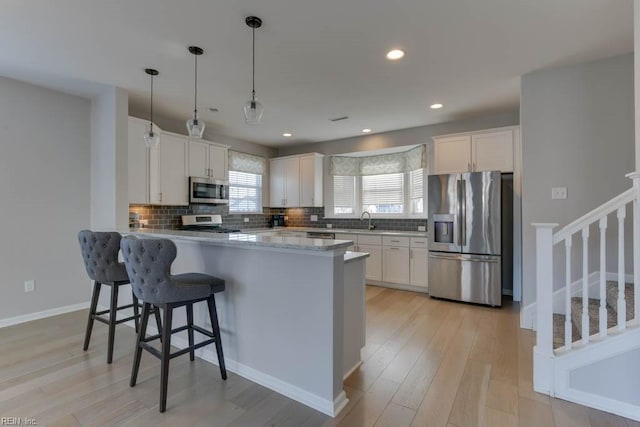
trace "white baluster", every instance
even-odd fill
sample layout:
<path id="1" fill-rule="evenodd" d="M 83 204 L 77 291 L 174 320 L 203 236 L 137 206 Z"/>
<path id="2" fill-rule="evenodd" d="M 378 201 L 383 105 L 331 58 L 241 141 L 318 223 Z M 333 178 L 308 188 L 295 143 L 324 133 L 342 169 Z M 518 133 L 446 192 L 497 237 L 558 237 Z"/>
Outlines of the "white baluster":
<path id="1" fill-rule="evenodd" d="M 571 305 L 571 256 L 572 236 L 568 236 L 565 240 L 566 273 L 565 274 L 566 279 L 565 292 L 565 348 L 569 351 L 572 347 L 572 328 Z"/>
<path id="2" fill-rule="evenodd" d="M 635 172 L 627 175 L 627 177 L 633 180 L 633 186 L 636 192 L 633 204 L 633 259 L 634 289 L 634 311 L 635 315 L 634 319 L 637 325 L 639 323 L 638 319 L 639 319 L 638 313 L 640 309 L 640 229 L 640 172 Z"/>
<path id="3" fill-rule="evenodd" d="M 626 314 L 625 289 L 625 257 L 624 234 L 624 221 L 626 213 L 626 205 L 617 210 L 618 226 L 618 288 L 617 311 L 617 325 L 619 330 L 622 330 L 626 328 Z"/>
<path id="4" fill-rule="evenodd" d="M 599 329 L 601 337 L 606 337 L 608 325 L 607 319 L 606 296 L 606 239 L 607 217 L 605 216 L 599 220 L 600 238 L 600 286 L 599 293 L 600 297 L 599 318 Z"/>
<path id="5" fill-rule="evenodd" d="M 589 341 L 589 326 L 588 305 L 589 301 L 588 288 L 588 246 L 589 230 L 588 226 L 582 229 L 583 260 L 582 265 L 583 265 L 582 272 L 582 305 L 583 303 L 582 312 L 582 343 L 587 344 Z"/>
<path id="6" fill-rule="evenodd" d="M 553 237 L 552 229 L 559 224 L 547 224 L 536 223 L 532 224 L 536 229 L 536 345 L 534 349 L 534 391 L 553 395 L 554 391 L 553 380 L 553 360 L 554 356 L 553 347 Z"/>

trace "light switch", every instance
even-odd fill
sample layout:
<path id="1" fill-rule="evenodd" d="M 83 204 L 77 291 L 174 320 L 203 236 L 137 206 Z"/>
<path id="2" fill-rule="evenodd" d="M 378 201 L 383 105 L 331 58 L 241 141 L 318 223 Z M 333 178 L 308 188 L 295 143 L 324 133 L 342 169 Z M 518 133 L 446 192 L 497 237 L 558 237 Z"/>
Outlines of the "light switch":
<path id="1" fill-rule="evenodd" d="M 310 221 L 313 222 L 319 221 L 318 220 L 318 215 L 311 215 L 310 217 Z"/>
<path id="2" fill-rule="evenodd" d="M 567 187 L 555 187 L 553 188 L 552 189 L 552 199 L 555 200 L 563 199 L 567 199 Z"/>

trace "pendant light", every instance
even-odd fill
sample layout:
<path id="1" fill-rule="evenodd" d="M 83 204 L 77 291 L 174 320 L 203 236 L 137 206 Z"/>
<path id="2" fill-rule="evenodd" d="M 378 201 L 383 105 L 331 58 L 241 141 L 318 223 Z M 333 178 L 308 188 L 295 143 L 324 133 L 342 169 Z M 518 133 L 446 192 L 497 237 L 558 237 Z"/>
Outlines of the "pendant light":
<path id="1" fill-rule="evenodd" d="M 246 25 L 252 28 L 253 47 L 252 50 L 252 88 L 251 99 L 243 106 L 246 124 L 255 125 L 260 124 L 261 119 L 264 109 L 261 103 L 256 99 L 255 92 L 255 29 L 260 28 L 262 24 L 262 20 L 255 16 L 250 16 L 245 19 Z"/>
<path id="2" fill-rule="evenodd" d="M 153 127 L 153 78 L 159 74 L 157 70 L 149 68 L 145 69 L 145 73 L 151 77 L 151 88 L 150 111 L 150 121 L 147 127 L 146 131 L 144 135 L 144 141 L 147 148 L 154 148 L 158 146 L 159 141 L 159 137 L 158 133 L 154 132 Z"/>
<path id="3" fill-rule="evenodd" d="M 203 49 L 199 47 L 194 46 L 190 46 L 187 50 L 194 55 L 195 59 L 195 69 L 194 88 L 195 86 L 194 95 L 194 109 L 193 113 L 192 118 L 187 121 L 186 124 L 190 137 L 199 139 L 202 138 L 205 126 L 205 123 L 199 119 L 197 109 L 197 57 L 203 54 Z"/>

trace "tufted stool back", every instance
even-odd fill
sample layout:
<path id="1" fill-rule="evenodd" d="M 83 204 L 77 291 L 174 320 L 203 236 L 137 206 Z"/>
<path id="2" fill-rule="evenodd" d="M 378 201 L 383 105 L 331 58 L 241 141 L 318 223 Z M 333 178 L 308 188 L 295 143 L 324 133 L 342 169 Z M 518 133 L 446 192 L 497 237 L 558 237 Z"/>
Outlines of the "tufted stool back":
<path id="1" fill-rule="evenodd" d="M 177 254 L 176 244 L 167 239 L 139 239 L 133 236 L 126 236 L 121 243 L 121 247 L 126 268 L 129 275 L 132 288 L 136 297 L 146 303 L 159 304 L 175 301 L 180 291 L 173 285 L 170 273 L 170 267 Z"/>
<path id="2" fill-rule="evenodd" d="M 78 238 L 84 262 L 88 276 L 93 280 L 102 283 L 106 283 L 127 280 L 122 264 L 118 262 L 118 254 L 120 247 L 121 235 L 116 232 L 93 232 L 89 230 L 83 230 L 78 233 Z"/>

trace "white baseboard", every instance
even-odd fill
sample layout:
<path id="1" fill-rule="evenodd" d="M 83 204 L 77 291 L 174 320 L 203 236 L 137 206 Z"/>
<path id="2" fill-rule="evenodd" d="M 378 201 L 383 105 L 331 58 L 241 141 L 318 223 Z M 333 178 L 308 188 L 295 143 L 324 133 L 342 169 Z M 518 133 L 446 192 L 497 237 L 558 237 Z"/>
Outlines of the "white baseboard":
<path id="1" fill-rule="evenodd" d="M 26 322 L 63 314 L 89 308 L 89 301 L 81 303 L 45 310 L 24 315 L 21 315 L 4 319 L 0 319 L 0 328 L 14 325 Z"/>
<path id="2" fill-rule="evenodd" d="M 350 376 L 363 364 L 362 360 L 360 360 L 350 369 L 345 373 L 343 377 L 343 381 L 347 379 Z"/>
<path id="3" fill-rule="evenodd" d="M 258 384 L 263 386 L 332 417 L 336 416 L 346 407 L 348 400 L 344 391 L 343 391 L 332 401 L 323 398 L 284 381 L 233 360 L 225 357 L 225 366 L 227 370 Z M 217 353 L 212 348 L 201 348 L 195 351 L 196 356 L 208 362 L 218 366 Z M 176 347 L 181 349 L 188 347 L 188 341 L 178 336 L 172 336 L 171 340 L 171 344 Z M 152 324 L 148 324 L 148 334 L 156 334 L 157 330 Z M 133 328 L 133 321 L 123 323 Z"/>
<path id="4" fill-rule="evenodd" d="M 536 330 L 536 304 L 535 302 L 524 307 L 521 319 L 522 319 L 520 327 L 526 329 Z M 565 286 L 553 292 L 553 313 L 559 313 L 564 314 L 565 310 Z M 594 271 L 588 275 L 588 280 L 589 294 L 590 298 L 599 298 L 599 271 Z M 572 297 L 582 295 L 582 279 L 574 281 L 571 285 L 571 293 Z M 616 273 L 606 272 L 606 281 L 618 281 L 618 274 Z M 633 282 L 633 274 L 625 274 L 625 283 Z"/>

